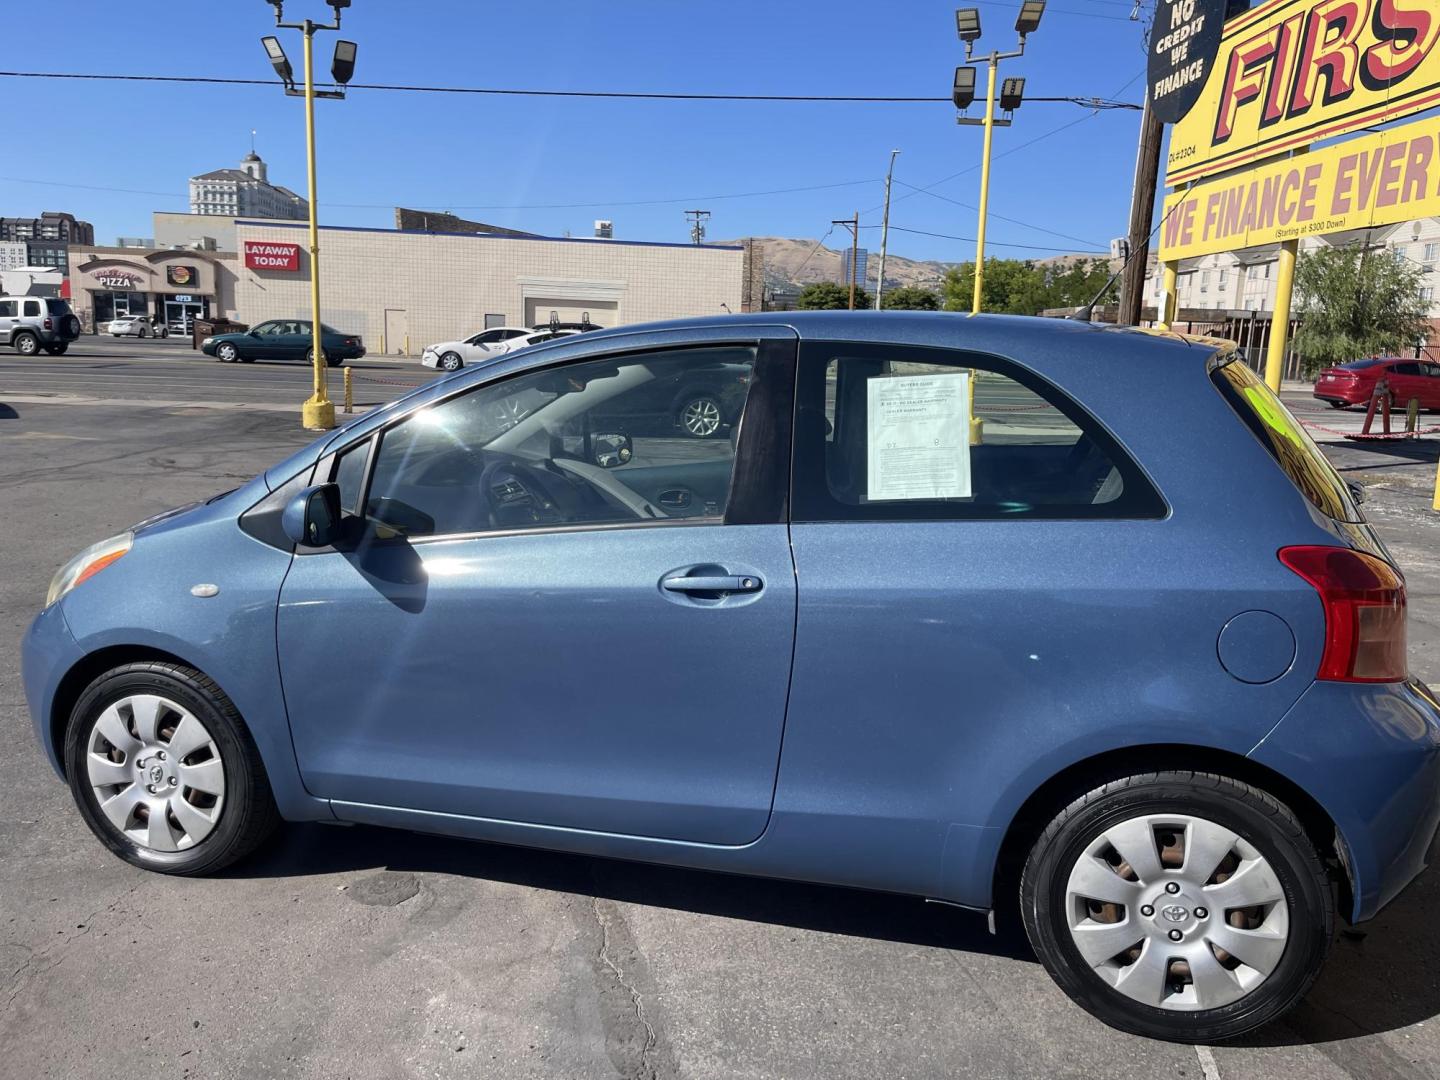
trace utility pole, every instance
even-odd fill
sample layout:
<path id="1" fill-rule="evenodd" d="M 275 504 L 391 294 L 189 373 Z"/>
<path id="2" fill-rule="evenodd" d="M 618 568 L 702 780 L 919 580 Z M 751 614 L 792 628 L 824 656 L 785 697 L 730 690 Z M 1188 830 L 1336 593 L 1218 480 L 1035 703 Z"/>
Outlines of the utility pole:
<path id="1" fill-rule="evenodd" d="M 832 220 L 832 225 L 842 225 L 851 231 L 852 239 L 849 276 L 850 286 L 848 310 L 854 310 L 856 297 L 856 273 L 858 265 L 858 241 L 859 213 L 857 210 L 852 219 Z"/>
<path id="2" fill-rule="evenodd" d="M 1148 93 L 1142 113 L 1132 193 L 1132 204 L 1129 218 L 1127 263 L 1122 274 L 1117 322 L 1121 325 L 1138 325 L 1140 321 L 1148 256 L 1149 237 L 1157 187 L 1159 161 L 1163 124 L 1153 111 Z"/>
<path id="3" fill-rule="evenodd" d="M 891 189 L 895 159 L 901 151 L 897 149 L 892 149 L 886 178 L 879 265 L 874 307 L 877 311 L 881 309 L 881 300 L 883 292 L 888 236 L 888 224 L 891 196 Z"/>
<path id="4" fill-rule="evenodd" d="M 695 245 L 701 245 L 706 235 L 705 220 L 711 216 L 711 212 L 707 210 L 688 210 L 684 212 L 690 221 L 690 229 L 692 241 Z"/>

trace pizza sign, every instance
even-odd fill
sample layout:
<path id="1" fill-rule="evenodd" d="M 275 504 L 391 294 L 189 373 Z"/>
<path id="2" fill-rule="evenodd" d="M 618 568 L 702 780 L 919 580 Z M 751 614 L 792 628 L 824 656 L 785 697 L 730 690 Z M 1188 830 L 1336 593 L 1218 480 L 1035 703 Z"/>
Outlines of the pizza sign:
<path id="1" fill-rule="evenodd" d="M 244 245 L 244 258 L 246 267 L 253 270 L 289 272 L 298 272 L 300 268 L 300 246 L 296 244 L 245 240 Z"/>
<path id="2" fill-rule="evenodd" d="M 94 272 L 94 277 L 98 284 L 108 289 L 127 290 L 133 289 L 139 282 L 139 278 L 131 273 L 117 269 L 103 268 Z"/>

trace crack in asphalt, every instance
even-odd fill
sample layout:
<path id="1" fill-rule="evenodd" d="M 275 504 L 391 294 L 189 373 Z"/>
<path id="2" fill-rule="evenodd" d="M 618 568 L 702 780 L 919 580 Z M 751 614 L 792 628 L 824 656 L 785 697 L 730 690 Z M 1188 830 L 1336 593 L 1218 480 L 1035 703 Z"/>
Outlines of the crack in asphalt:
<path id="1" fill-rule="evenodd" d="M 139 883 L 131 886 L 109 903 L 97 909 L 85 918 L 76 932 L 65 936 L 64 940 L 53 947 L 31 952 L 30 956 L 8 977 L 11 985 L 5 1004 L 7 1011 L 12 1007 L 16 999 L 34 977 L 52 969 L 62 963 L 71 944 L 77 939 L 88 935 L 93 928 L 95 919 L 106 914 L 113 913 L 121 903 L 139 889 Z M 43 964 L 45 960 L 52 957 L 54 962 Z"/>
<path id="2" fill-rule="evenodd" d="M 674 1071 L 657 1059 L 658 1040 L 655 1028 L 647 1015 L 643 995 L 620 962 L 628 955 L 638 959 L 638 951 L 615 903 L 591 897 L 592 917 L 600 932 L 600 942 L 594 956 L 594 965 L 598 974 L 609 981 L 613 988 L 628 997 L 633 1020 L 630 1024 L 633 1032 L 628 1036 L 616 1030 L 602 1017 L 607 1036 L 607 1052 L 620 1075 L 627 1080 L 657 1080 L 674 1075 Z M 602 1010 L 605 1003 L 602 990 Z"/>

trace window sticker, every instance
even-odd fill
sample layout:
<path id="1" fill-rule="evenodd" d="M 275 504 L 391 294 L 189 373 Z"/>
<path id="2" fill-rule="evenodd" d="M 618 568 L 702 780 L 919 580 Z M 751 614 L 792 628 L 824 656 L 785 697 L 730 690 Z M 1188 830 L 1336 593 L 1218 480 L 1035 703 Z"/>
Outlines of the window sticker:
<path id="1" fill-rule="evenodd" d="M 877 376 L 867 379 L 867 493 L 869 501 L 921 500 L 972 497 L 971 468 L 968 434 L 969 373 L 964 371 L 920 376 Z"/>

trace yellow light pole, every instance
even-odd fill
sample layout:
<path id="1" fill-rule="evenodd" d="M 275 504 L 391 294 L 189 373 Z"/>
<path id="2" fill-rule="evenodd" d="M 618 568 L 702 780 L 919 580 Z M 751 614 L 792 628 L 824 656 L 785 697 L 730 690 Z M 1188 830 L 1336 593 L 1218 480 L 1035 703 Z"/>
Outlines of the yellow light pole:
<path id="1" fill-rule="evenodd" d="M 1277 277 L 1276 294 L 1272 317 L 1271 333 L 1269 338 L 1264 373 L 1265 381 L 1273 392 L 1280 393 L 1284 358 L 1288 341 L 1294 277 L 1298 251 L 1298 240 L 1281 241 L 1277 263 Z"/>
<path id="2" fill-rule="evenodd" d="M 974 280 L 972 314 L 979 314 L 982 309 L 982 298 L 992 141 L 995 122 L 995 96 L 998 67 L 998 59 L 993 53 L 988 64 L 986 107 L 983 122 L 983 141 Z"/>
<path id="3" fill-rule="evenodd" d="M 1024 55 L 1027 36 L 1038 28 L 1045 6 L 1045 0 L 1022 0 L 1015 24 L 1019 47 L 1008 53 L 993 51 L 981 59 L 987 64 L 987 82 L 984 118 L 979 120 L 957 115 L 957 124 L 983 126 L 983 138 L 976 250 L 973 278 L 972 316 L 979 314 L 983 307 L 983 283 L 993 131 L 996 126 L 1010 126 L 1012 113 L 1022 103 L 1025 80 L 1021 78 L 1006 79 L 999 95 L 999 104 L 1004 117 L 996 118 L 998 68 L 1001 60 Z M 976 81 L 973 54 L 974 43 L 981 37 L 980 13 L 977 8 L 956 9 L 957 35 L 965 45 L 966 63 L 955 70 L 952 100 L 962 114 L 973 101 Z M 969 440 L 972 445 L 981 444 L 983 437 L 983 421 L 975 415 L 976 372 L 971 369 L 969 398 Z"/>
<path id="4" fill-rule="evenodd" d="M 270 36 L 261 39 L 274 66 L 284 83 L 288 96 L 302 96 L 305 100 L 305 114 L 309 213 L 308 248 L 310 257 L 312 395 L 301 405 L 302 426 L 309 430 L 329 430 L 335 426 L 335 407 L 328 395 L 327 362 L 324 354 L 321 313 L 317 189 L 317 163 L 314 106 L 316 98 L 344 99 L 344 86 L 353 76 L 357 48 L 354 42 L 337 41 L 332 66 L 332 76 L 339 89 L 317 92 L 314 81 L 313 40 L 315 32 L 322 30 L 339 30 L 342 10 L 350 6 L 350 0 L 326 0 L 334 11 L 334 22 L 320 25 L 308 19 L 298 23 L 283 23 L 283 0 L 266 0 L 275 7 L 276 27 L 301 30 L 303 37 L 303 90 L 295 88 L 291 67 L 277 38 Z"/>

